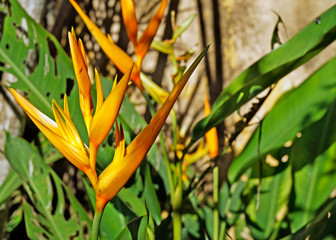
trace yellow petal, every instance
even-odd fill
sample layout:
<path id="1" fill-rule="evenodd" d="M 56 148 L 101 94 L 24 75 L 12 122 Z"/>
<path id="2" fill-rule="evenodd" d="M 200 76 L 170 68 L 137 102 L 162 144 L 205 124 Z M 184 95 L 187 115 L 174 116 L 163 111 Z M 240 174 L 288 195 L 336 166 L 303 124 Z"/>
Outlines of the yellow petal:
<path id="1" fill-rule="evenodd" d="M 83 142 L 81 140 L 77 130 L 72 121 L 70 117 L 61 108 L 54 99 L 53 101 L 53 105 L 54 115 L 59 131 L 60 129 L 61 134 L 67 141 L 71 143 L 75 146 L 79 148 L 84 148 Z"/>
<path id="2" fill-rule="evenodd" d="M 56 122 L 51 119 L 43 113 L 40 111 L 27 100 L 19 93 L 15 90 L 11 88 L 9 88 L 9 90 L 15 99 L 20 105 L 26 113 L 28 113 L 44 125 L 48 127 L 51 131 L 56 132 L 58 132 L 58 130 Z"/>
<path id="3" fill-rule="evenodd" d="M 218 154 L 218 138 L 217 131 L 215 127 L 212 127 L 205 135 L 206 141 L 209 149 L 209 153 L 211 157 L 211 158 L 215 158 Z M 205 116 L 207 116 L 210 114 L 211 110 L 210 106 L 209 101 L 208 95 L 206 95 L 204 106 Z"/>
<path id="4" fill-rule="evenodd" d="M 137 44 L 137 33 L 138 29 L 137 24 L 136 14 L 134 6 L 133 0 L 121 0 L 121 7 L 124 24 L 129 38 L 133 45 L 134 46 L 138 45 Z"/>
<path id="5" fill-rule="evenodd" d="M 206 48 L 195 61 L 174 87 L 167 100 L 154 116 L 150 122 L 137 136 L 126 149 L 126 155 L 123 159 L 119 160 L 117 164 L 110 163 L 101 174 L 99 177 L 98 186 L 98 191 L 99 197 L 109 200 L 113 198 L 126 183 L 140 164 L 154 142 L 179 95 L 187 82 L 190 76 L 206 52 L 208 48 Z"/>
<path id="6" fill-rule="evenodd" d="M 20 94 L 13 89 L 9 89 L 11 93 L 15 99 L 20 105 L 31 119 L 34 123 L 49 140 L 68 160 L 78 168 L 83 171 L 87 170 L 89 166 L 88 150 L 85 148 L 81 149 L 76 147 L 61 136 L 60 132 L 57 126 L 56 122 L 49 118 L 41 112 L 36 108 Z"/>
<path id="7" fill-rule="evenodd" d="M 146 29 L 139 40 L 135 49 L 135 51 L 137 58 L 137 62 L 139 57 L 139 61 L 140 65 L 137 66 L 140 67 L 143 58 L 146 54 L 157 31 L 163 17 L 166 7 L 168 0 L 162 0 L 162 1 L 157 11 L 154 16 L 151 20 Z"/>
<path id="8" fill-rule="evenodd" d="M 102 32 L 100 30 L 88 17 L 74 0 L 69 0 L 70 2 L 81 17 L 89 30 L 101 47 L 105 53 L 122 73 L 126 73 L 129 68 L 135 63 L 130 56 L 120 48 L 110 39 Z M 140 90 L 144 90 L 143 89 L 140 78 L 140 71 L 136 65 L 133 70 L 130 78 L 136 85 Z"/>
<path id="9" fill-rule="evenodd" d="M 124 75 L 120 81 L 116 86 L 111 92 L 104 102 L 99 110 L 94 115 L 91 123 L 90 132 L 90 143 L 94 143 L 97 147 L 101 144 L 109 132 L 115 120 L 118 113 L 128 85 L 128 83 L 132 69 L 131 67 L 128 72 Z"/>

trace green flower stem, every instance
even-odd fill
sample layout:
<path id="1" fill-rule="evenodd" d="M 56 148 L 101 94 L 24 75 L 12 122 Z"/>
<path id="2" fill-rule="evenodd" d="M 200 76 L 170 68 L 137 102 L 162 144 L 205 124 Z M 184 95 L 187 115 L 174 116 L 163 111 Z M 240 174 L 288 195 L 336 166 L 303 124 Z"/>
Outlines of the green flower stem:
<path id="1" fill-rule="evenodd" d="M 103 211 L 98 211 L 96 208 L 95 212 L 93 222 L 91 234 L 91 240 L 97 240 L 98 238 L 100 222 L 103 214 Z"/>
<path id="2" fill-rule="evenodd" d="M 173 138 L 173 143 L 174 151 L 176 152 L 177 147 L 178 135 L 177 121 L 175 112 L 173 109 L 170 114 L 172 120 L 172 124 Z"/>
<path id="3" fill-rule="evenodd" d="M 174 240 L 181 240 L 182 233 L 182 229 L 181 214 L 179 211 L 174 211 L 173 214 L 173 226 Z"/>
<path id="4" fill-rule="evenodd" d="M 173 226 L 174 236 L 174 240 L 181 240 L 182 234 L 181 210 L 182 202 L 182 170 L 181 161 L 180 161 L 176 163 L 176 167 L 175 172 L 176 170 L 178 174 L 177 179 L 177 185 L 174 194 L 174 198 L 172 203 L 173 211 Z"/>
<path id="5" fill-rule="evenodd" d="M 226 235 L 226 223 L 225 221 L 221 221 L 220 228 L 219 238 L 220 240 L 224 240 L 226 236 L 225 233 Z"/>
<path id="6" fill-rule="evenodd" d="M 102 198 L 101 198 L 96 195 L 96 200 L 95 211 L 92 225 L 91 236 L 90 240 L 98 240 L 99 230 L 99 228 L 103 213 L 105 207 L 108 201 L 106 199 Z"/>
<path id="7" fill-rule="evenodd" d="M 213 199 L 214 203 L 213 216 L 214 227 L 213 231 L 213 238 L 214 240 L 218 240 L 219 238 L 219 221 L 218 202 L 219 196 L 218 191 L 219 177 L 218 166 L 215 166 L 213 170 Z"/>

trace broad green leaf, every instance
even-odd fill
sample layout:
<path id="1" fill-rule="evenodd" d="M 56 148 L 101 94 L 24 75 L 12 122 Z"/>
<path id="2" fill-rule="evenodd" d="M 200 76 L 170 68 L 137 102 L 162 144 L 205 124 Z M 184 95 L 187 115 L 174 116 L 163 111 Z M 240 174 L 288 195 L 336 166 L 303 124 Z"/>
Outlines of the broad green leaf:
<path id="1" fill-rule="evenodd" d="M 19 188 L 22 184 L 21 180 L 16 172 L 12 169 L 11 169 L 7 177 L 3 183 L 0 187 L 0 204 L 2 204 L 15 190 Z M 47 164 L 50 164 L 63 157 L 53 146 L 44 136 L 43 134 L 39 133 L 38 136 L 39 143 L 39 148 L 41 151 L 42 156 L 43 154 L 43 158 Z"/>
<path id="2" fill-rule="evenodd" d="M 2 12 L 0 21 L 2 25 L 0 29 L 0 62 L 4 64 L 0 66 L 0 71 L 8 72 L 14 75 L 19 79 L 15 82 L 10 84 L 10 87 L 24 91 L 27 97 L 31 102 L 35 106 L 50 117 L 53 117 L 51 102 L 53 98 L 62 106 L 64 93 L 68 95 L 69 106 L 72 119 L 76 126 L 82 138 L 87 141 L 86 131 L 79 105 L 78 89 L 71 61 L 54 36 L 48 32 L 31 18 L 24 10 L 16 0 L 10 0 L 8 1 L 2 1 L 0 5 L 0 11 Z"/>
<path id="3" fill-rule="evenodd" d="M 280 148 L 288 141 L 293 139 L 297 133 L 303 130 L 323 117 L 329 106 L 336 98 L 336 86 L 335 82 L 336 70 L 336 58 L 334 58 L 318 70 L 312 75 L 300 86 L 289 91 L 278 101 L 272 109 L 265 117 L 262 124 L 262 134 L 260 142 L 260 151 L 262 158 L 268 153 Z M 258 153 L 259 131 L 255 131 L 243 151 L 233 162 L 229 169 L 228 176 L 230 182 L 234 182 L 243 172 L 258 161 Z"/>
<path id="4" fill-rule="evenodd" d="M 120 233 L 116 239 L 117 240 L 123 240 L 142 239 L 146 239 L 143 234 L 147 235 L 145 230 L 144 232 L 144 228 L 147 227 L 147 223 L 146 225 L 147 219 L 147 215 L 146 215 L 142 217 L 138 217 L 130 221 Z"/>
<path id="5" fill-rule="evenodd" d="M 129 190 L 125 187 L 120 190 L 120 191 L 117 195 L 119 199 L 123 201 L 137 216 L 142 216 L 147 214 L 145 205 L 142 201 L 141 199 L 140 199 Z"/>
<path id="6" fill-rule="evenodd" d="M 259 164 L 256 164 L 254 170 L 253 177 L 249 179 L 247 188 L 250 195 L 247 200 L 248 204 L 246 209 L 248 226 L 254 239 L 270 239 L 271 234 L 275 231 L 278 225 L 277 222 L 282 221 L 284 214 L 282 213 L 286 211 L 292 186 L 291 167 L 287 164 L 286 166 L 270 167 L 264 163 L 263 173 L 272 172 L 272 173 L 262 178 L 259 200 L 259 203 L 257 203 L 258 199 L 257 189 L 259 182 Z M 258 209 L 256 204 L 259 204 Z"/>
<path id="7" fill-rule="evenodd" d="M 210 115 L 196 124 L 192 133 L 192 140 L 190 145 L 205 134 L 208 130 L 217 125 L 221 122 L 229 115 L 240 108 L 244 104 L 253 98 L 259 93 L 279 80 L 286 75 L 312 58 L 334 41 L 336 37 L 336 6 L 334 6 L 320 16 L 320 24 L 316 24 L 315 19 L 289 41 L 271 52 L 259 60 L 233 80 L 231 84 L 223 91 L 214 104 Z"/>
<path id="8" fill-rule="evenodd" d="M 34 208 L 24 205 L 24 213 L 30 214 L 28 219 L 25 215 L 25 221 L 29 221 L 27 232 L 30 238 L 38 238 L 59 239 L 68 239 L 71 237 L 76 236 L 83 238 L 85 233 L 91 228 L 91 222 L 81 205 L 64 184 L 48 165 L 46 165 L 38 153 L 37 149 L 22 139 L 13 137 L 7 133 L 5 147 L 5 155 L 13 168 L 19 175 L 22 181 L 31 201 L 34 204 Z M 66 211 L 66 200 L 71 205 L 72 213 L 69 217 Z"/>
<path id="9" fill-rule="evenodd" d="M 298 231 L 293 234 L 282 239 L 286 240 L 293 239 L 291 240 L 312 239 L 335 239 L 336 237 L 335 231 L 336 221 L 336 198 L 332 198 L 318 213 L 311 221 L 304 226 Z"/>
<path id="10" fill-rule="evenodd" d="M 15 171 L 11 169 L 8 176 L 7 177 L 0 187 L 0 205 L 4 203 L 11 195 L 15 190 L 21 186 L 21 180 Z"/>
<path id="11" fill-rule="evenodd" d="M 295 205 L 290 214 L 292 231 L 297 231 L 311 220 L 317 212 L 317 211 L 326 201 L 329 197 L 331 193 L 336 187 L 336 142 L 322 154 L 317 157 L 314 162 L 306 165 L 301 169 L 294 172 Z"/>
<path id="12" fill-rule="evenodd" d="M 7 220 L 6 227 L 6 231 L 9 232 L 13 231 L 22 221 L 23 219 L 23 207 L 21 203 L 23 199 L 23 197 L 19 191 L 17 191 L 13 194 L 14 196 L 14 198 L 10 200 L 9 206 L 14 206 L 12 205 L 20 204 L 10 215 L 9 219 Z"/>
<path id="13" fill-rule="evenodd" d="M 291 220 L 291 226 L 294 232 L 299 229 L 313 218 L 318 209 L 322 206 L 329 197 L 331 193 L 336 187 L 336 129 L 335 125 L 336 117 L 336 102 L 334 102 L 329 109 L 329 110 L 322 119 L 314 124 L 309 128 L 303 131 L 300 138 L 295 139 L 289 158 L 293 165 L 294 187 L 294 205 L 290 215 Z"/>

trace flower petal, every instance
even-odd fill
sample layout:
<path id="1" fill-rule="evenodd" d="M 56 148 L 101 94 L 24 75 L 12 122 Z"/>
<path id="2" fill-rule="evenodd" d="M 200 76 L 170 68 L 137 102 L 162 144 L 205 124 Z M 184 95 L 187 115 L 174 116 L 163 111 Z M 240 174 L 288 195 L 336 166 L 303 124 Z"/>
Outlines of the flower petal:
<path id="1" fill-rule="evenodd" d="M 121 104 L 125 94 L 132 69 L 132 66 L 128 72 L 124 75 L 120 81 L 111 92 L 104 102 L 99 110 L 94 115 L 91 123 L 90 132 L 90 143 L 94 143 L 97 147 L 101 144 L 111 129 L 119 111 Z"/>
<path id="2" fill-rule="evenodd" d="M 17 102 L 18 102 L 25 112 L 30 114 L 42 124 L 46 126 L 52 131 L 56 133 L 59 133 L 56 122 L 51 119 L 43 113 L 40 111 L 27 100 L 19 93 L 15 90 L 11 88 L 9 88 L 9 90 Z"/>
<path id="3" fill-rule="evenodd" d="M 20 94 L 13 89 L 9 89 L 11 93 L 15 99 L 20 105 L 31 119 L 34 123 L 49 140 L 71 163 L 81 170 L 85 172 L 89 167 L 89 162 L 88 151 L 85 147 L 82 149 L 78 148 L 67 141 L 60 135 L 60 132 L 56 124 L 56 122 L 49 118 L 41 112 L 36 108 Z"/>
<path id="4" fill-rule="evenodd" d="M 211 157 L 211 158 L 215 158 L 218 154 L 218 138 L 217 131 L 215 127 L 212 127 L 205 135 L 206 141 L 209 149 L 209 153 Z M 207 116 L 210 114 L 211 110 L 210 106 L 209 101 L 208 95 L 207 94 L 205 100 L 204 104 L 204 108 L 205 116 Z"/>
<path id="5" fill-rule="evenodd" d="M 87 129 L 89 128 L 92 116 L 93 108 L 91 93 L 91 84 L 87 70 L 85 55 L 84 49 L 80 40 L 79 43 L 79 47 L 76 41 L 76 37 L 73 28 L 71 34 L 69 31 L 68 36 L 70 45 L 70 49 L 75 73 L 80 93 L 79 94 L 80 105 L 81 109 Z"/>
<path id="6" fill-rule="evenodd" d="M 122 73 L 126 73 L 129 68 L 135 63 L 130 56 L 120 48 L 110 39 L 102 32 L 100 30 L 88 17 L 74 0 L 69 0 L 70 2 L 81 17 L 89 30 L 94 37 L 97 41 L 105 53 L 117 67 Z M 139 74 L 141 73 L 137 66 L 135 66 L 130 78 L 136 85 L 140 90 L 143 90 Z"/>
<path id="7" fill-rule="evenodd" d="M 77 43 L 75 34 L 72 28 L 72 32 L 69 32 L 68 35 L 72 59 L 75 73 L 77 79 L 78 85 L 80 91 L 84 96 L 86 98 L 91 98 L 91 85 L 88 73 L 86 67 L 86 62 L 82 53 L 84 50 L 79 47 Z"/>
<path id="8" fill-rule="evenodd" d="M 133 45 L 134 46 L 138 45 L 137 44 L 137 33 L 138 29 L 137 24 L 136 14 L 134 5 L 133 0 L 121 0 L 121 7 L 124 24 L 129 38 Z"/>
<path id="9" fill-rule="evenodd" d="M 97 100 L 96 110 L 95 112 L 99 111 L 99 110 L 101 107 L 103 103 L 103 92 L 101 83 L 99 75 L 97 69 L 95 69 L 95 80 L 96 84 Z"/>

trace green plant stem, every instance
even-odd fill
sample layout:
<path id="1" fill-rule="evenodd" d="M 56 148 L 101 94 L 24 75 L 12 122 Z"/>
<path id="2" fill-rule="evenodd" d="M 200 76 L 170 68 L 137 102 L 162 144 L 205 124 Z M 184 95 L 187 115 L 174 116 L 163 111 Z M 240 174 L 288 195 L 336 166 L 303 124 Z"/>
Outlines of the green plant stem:
<path id="1" fill-rule="evenodd" d="M 213 170 L 213 199 L 214 203 L 213 216 L 214 220 L 213 218 L 214 227 L 213 238 L 214 240 L 218 240 L 219 238 L 219 221 L 218 202 L 218 185 L 219 179 L 218 181 L 219 175 L 218 170 L 218 166 L 216 166 Z"/>
<path id="2" fill-rule="evenodd" d="M 226 236 L 225 233 L 226 227 L 226 223 L 225 221 L 221 221 L 220 227 L 219 240 L 224 240 Z"/>
<path id="3" fill-rule="evenodd" d="M 179 211 L 173 211 L 173 228 L 174 240 L 181 240 L 182 233 L 182 229 L 181 214 Z"/>
<path id="4" fill-rule="evenodd" d="M 174 236 L 174 240 L 181 240 L 182 234 L 181 210 L 182 202 L 182 168 L 181 161 L 176 162 L 176 166 L 175 170 L 178 174 L 177 179 L 177 185 L 174 194 L 174 198 L 172 203 L 173 211 L 173 226 Z"/>
<path id="5" fill-rule="evenodd" d="M 91 240 L 97 240 L 98 238 L 99 229 L 100 223 L 103 213 L 103 211 L 100 211 L 96 209 L 95 212 L 93 220 L 91 235 Z"/>

